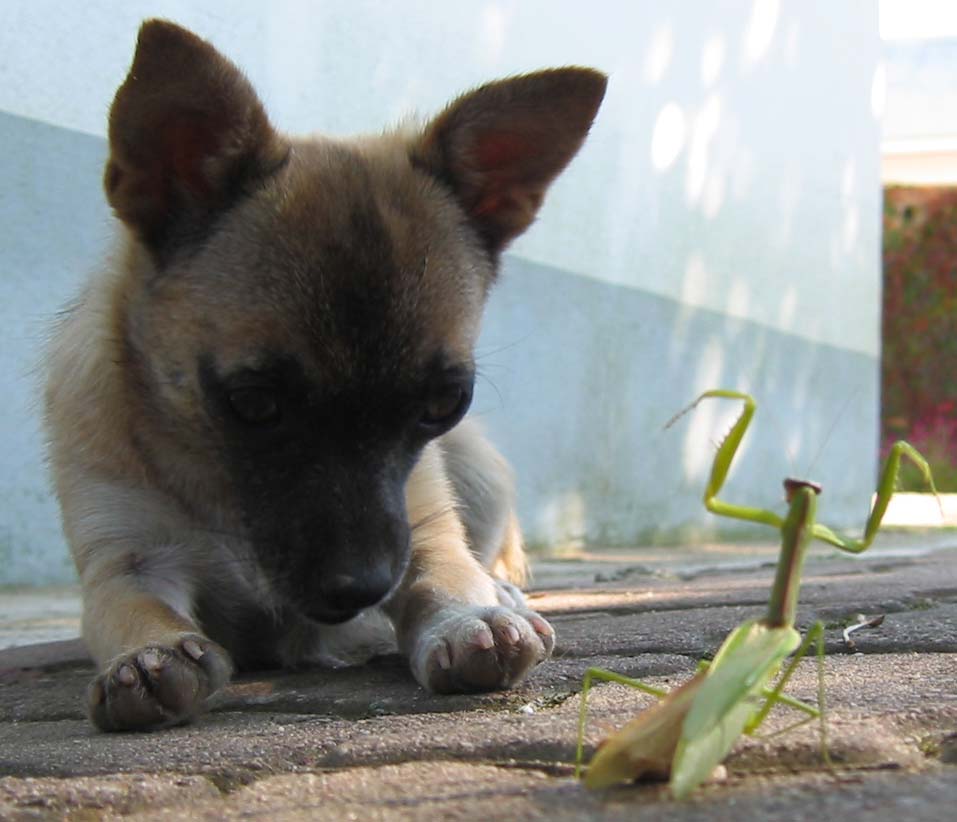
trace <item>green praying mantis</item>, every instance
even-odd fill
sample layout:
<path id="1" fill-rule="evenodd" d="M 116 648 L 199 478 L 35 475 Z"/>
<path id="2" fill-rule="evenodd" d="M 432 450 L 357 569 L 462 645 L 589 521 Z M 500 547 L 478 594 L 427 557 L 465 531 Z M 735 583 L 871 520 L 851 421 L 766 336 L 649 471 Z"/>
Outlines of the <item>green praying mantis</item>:
<path id="1" fill-rule="evenodd" d="M 855 555 L 867 549 L 875 538 L 894 490 L 901 459 L 906 457 L 918 467 L 931 490 L 936 494 L 930 468 L 918 451 L 902 440 L 893 446 L 883 468 L 873 506 L 860 540 L 846 539 L 816 520 L 817 498 L 822 488 L 806 480 L 786 479 L 784 484 L 788 510 L 784 517 L 770 511 L 728 503 L 718 499 L 733 460 L 757 407 L 751 395 L 731 390 L 709 390 L 669 421 L 666 428 L 707 398 L 722 398 L 743 401 L 743 410 L 718 449 L 704 495 L 705 508 L 717 515 L 768 525 L 780 531 L 782 544 L 765 618 L 744 622 L 729 634 L 710 663 L 701 663 L 691 680 L 668 692 L 602 669 L 588 669 L 583 682 L 576 757 L 576 775 L 581 776 L 588 689 L 594 679 L 621 683 L 661 698 L 599 746 L 583 780 L 589 788 L 607 787 L 622 781 L 644 777 L 668 778 L 671 793 L 681 799 L 700 785 L 725 758 L 740 735 L 754 733 L 777 702 L 805 713 L 806 717 L 785 730 L 820 718 L 822 751 L 828 763 L 824 702 L 823 676 L 819 676 L 817 709 L 782 693 L 796 666 L 812 645 L 816 645 L 819 664 L 823 664 L 823 623 L 816 623 L 802 639 L 794 626 L 803 564 L 808 544 L 816 539 Z M 795 654 L 772 688 L 771 683 L 791 654 Z"/>

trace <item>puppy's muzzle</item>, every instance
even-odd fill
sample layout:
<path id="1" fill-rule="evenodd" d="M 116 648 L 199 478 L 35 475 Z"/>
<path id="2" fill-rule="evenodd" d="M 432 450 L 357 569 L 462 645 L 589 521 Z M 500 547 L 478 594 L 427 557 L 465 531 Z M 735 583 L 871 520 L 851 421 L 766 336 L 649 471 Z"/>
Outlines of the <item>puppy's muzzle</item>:
<path id="1" fill-rule="evenodd" d="M 393 576 L 389 567 L 385 564 L 376 568 L 370 569 L 360 576 L 339 573 L 331 575 L 321 583 L 316 598 L 307 608 L 307 615 L 316 621 L 335 624 L 349 620 L 366 608 L 374 606 L 387 596 L 393 585 Z"/>

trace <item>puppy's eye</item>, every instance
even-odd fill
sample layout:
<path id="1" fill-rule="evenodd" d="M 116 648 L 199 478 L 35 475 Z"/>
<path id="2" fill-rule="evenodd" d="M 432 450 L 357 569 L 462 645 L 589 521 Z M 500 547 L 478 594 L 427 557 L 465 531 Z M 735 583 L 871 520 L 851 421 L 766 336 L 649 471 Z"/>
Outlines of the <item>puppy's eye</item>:
<path id="1" fill-rule="evenodd" d="M 452 427 L 465 413 L 471 401 L 472 394 L 470 386 L 464 386 L 460 384 L 451 384 L 433 390 L 426 402 L 420 422 L 421 426 L 430 432 L 439 433 Z"/>
<path id="2" fill-rule="evenodd" d="M 230 390 L 228 397 L 231 408 L 237 417 L 246 424 L 261 425 L 278 421 L 280 414 L 278 399 L 273 391 L 259 387 L 247 387 Z"/>

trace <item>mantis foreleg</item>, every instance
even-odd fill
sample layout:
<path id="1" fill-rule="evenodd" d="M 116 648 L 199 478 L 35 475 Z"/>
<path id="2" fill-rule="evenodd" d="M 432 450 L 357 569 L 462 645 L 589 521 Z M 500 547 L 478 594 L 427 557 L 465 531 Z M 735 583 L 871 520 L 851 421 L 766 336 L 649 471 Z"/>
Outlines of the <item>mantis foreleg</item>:
<path id="1" fill-rule="evenodd" d="M 733 460 L 755 412 L 756 404 L 751 396 L 743 392 L 721 389 L 705 391 L 690 405 L 677 414 L 665 425 L 666 429 L 706 398 L 722 398 L 740 400 L 744 406 L 740 415 L 719 446 L 703 498 L 706 509 L 718 515 L 756 523 L 762 523 L 780 529 L 785 519 L 771 511 L 728 503 L 717 498 L 726 478 Z M 917 467 L 932 492 L 937 494 L 929 465 L 917 450 L 906 441 L 898 441 L 892 447 L 881 473 L 872 510 L 866 522 L 862 539 L 844 539 L 827 526 L 820 523 L 813 523 L 812 536 L 846 552 L 859 553 L 867 549 L 873 542 L 894 492 L 902 458 L 906 457 Z"/>
<path id="2" fill-rule="evenodd" d="M 931 491 L 936 496 L 937 492 L 929 465 L 920 453 L 908 443 L 902 440 L 893 445 L 881 473 L 873 507 L 866 522 L 862 539 L 858 540 L 841 538 L 828 527 L 821 524 L 814 524 L 813 537 L 828 543 L 846 552 L 859 553 L 867 549 L 872 543 L 877 533 L 895 489 L 900 467 L 901 458 L 906 457 L 917 467 Z"/>
<path id="3" fill-rule="evenodd" d="M 755 412 L 756 404 L 751 396 L 742 392 L 720 389 L 715 389 L 703 393 L 690 405 L 669 420 L 664 427 L 668 428 L 682 416 L 695 408 L 703 400 L 709 398 L 723 398 L 740 400 L 745 404 L 742 412 L 719 446 L 705 490 L 703 499 L 706 509 L 718 515 L 758 523 L 763 523 L 779 529 L 784 521 L 780 516 L 771 511 L 728 503 L 716 498 L 723 485 L 734 457 Z"/>

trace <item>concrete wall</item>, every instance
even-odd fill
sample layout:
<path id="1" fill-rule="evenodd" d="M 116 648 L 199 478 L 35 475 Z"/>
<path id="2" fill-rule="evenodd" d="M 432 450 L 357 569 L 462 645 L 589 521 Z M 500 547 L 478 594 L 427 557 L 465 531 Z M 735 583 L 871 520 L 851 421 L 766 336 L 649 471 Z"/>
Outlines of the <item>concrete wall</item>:
<path id="1" fill-rule="evenodd" d="M 47 488 L 33 400 L 32 369 L 49 319 L 103 254 L 111 227 L 100 189 L 105 111 L 128 66 L 140 19 L 166 15 L 203 34 L 244 67 L 281 129 L 341 133 L 376 130 L 416 109 L 428 114 L 465 88 L 497 76 L 549 65 L 588 63 L 611 73 L 608 97 L 587 146 L 555 187 L 536 226 L 514 245 L 489 308 L 479 354 L 481 378 L 474 408 L 518 470 L 523 518 L 532 543 L 669 539 L 715 526 L 698 502 L 714 448 L 737 410 L 731 405 L 710 404 L 665 433 L 660 426 L 699 391 L 719 385 L 753 391 L 762 407 L 726 496 L 759 505 L 776 505 L 783 475 L 809 471 L 827 486 L 821 509 L 837 525 L 859 522 L 873 486 L 877 437 L 879 328 L 878 35 L 874 2 L 748 0 L 645 2 L 382 2 L 351 0 L 215 3 L 88 0 L 85 4 L 10 0 L 0 30 L 0 232 L 1 390 L 7 401 L 0 406 L 0 582 L 57 581 L 71 574 Z"/>

